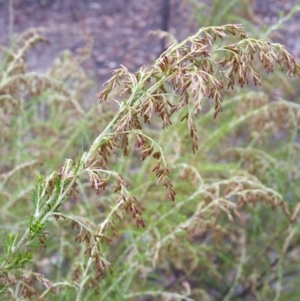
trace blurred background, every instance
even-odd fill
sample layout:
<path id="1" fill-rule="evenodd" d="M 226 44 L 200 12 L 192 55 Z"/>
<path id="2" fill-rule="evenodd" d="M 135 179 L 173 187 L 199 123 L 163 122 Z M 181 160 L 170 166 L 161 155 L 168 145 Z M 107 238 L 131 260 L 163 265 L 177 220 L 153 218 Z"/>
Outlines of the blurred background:
<path id="1" fill-rule="evenodd" d="M 207 0 L 114 0 L 109 1 L 99 0 L 0 0 L 0 24 L 2 31 L 0 38 L 0 44 L 7 44 L 10 30 L 15 33 L 19 33 L 34 27 L 42 27 L 46 31 L 42 34 L 49 39 L 50 45 L 38 44 L 36 51 L 31 52 L 28 58 L 29 68 L 38 71 L 46 71 L 52 64 L 55 57 L 64 49 L 75 51 L 86 43 L 86 36 L 91 35 L 94 41 L 94 46 L 91 58 L 85 63 L 84 67 L 99 83 L 103 83 L 110 75 L 110 70 L 116 68 L 121 64 L 125 65 L 131 72 L 145 64 L 151 64 L 164 49 L 163 41 L 159 36 L 149 33 L 156 30 L 169 31 L 176 39 L 181 40 L 197 31 L 200 26 L 221 25 L 228 23 L 242 23 L 250 34 L 260 36 L 265 32 L 267 36 L 284 44 L 291 53 L 297 57 L 300 57 L 300 12 L 294 8 L 298 0 L 247 0 L 229 1 L 226 5 L 225 1 Z M 270 27 L 274 35 L 269 35 Z M 9 9 L 10 2 L 13 9 Z M 276 27 L 272 29 L 272 25 Z"/>

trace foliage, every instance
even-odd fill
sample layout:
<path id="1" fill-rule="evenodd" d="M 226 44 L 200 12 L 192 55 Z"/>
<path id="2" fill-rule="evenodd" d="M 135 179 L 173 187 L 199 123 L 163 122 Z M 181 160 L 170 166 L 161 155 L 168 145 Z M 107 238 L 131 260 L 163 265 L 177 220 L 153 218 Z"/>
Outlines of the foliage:
<path id="1" fill-rule="evenodd" d="M 278 67 L 285 70 L 288 77 L 300 77 L 300 67 L 282 45 L 248 37 L 241 25 L 231 25 L 203 27 L 194 35 L 169 47 L 151 67 L 144 67 L 132 74 L 123 66 L 113 71 L 100 96 L 100 103 L 113 99 L 117 105 L 116 111 L 111 105 L 84 108 L 84 91 L 90 83 L 80 65 L 89 55 L 92 45 L 91 39 L 77 56 L 67 52 L 57 59 L 53 68 L 45 75 L 27 72 L 25 66 L 25 54 L 38 42 L 46 42 L 37 31 L 26 33 L 12 49 L 5 49 L 0 85 L 1 155 L 1 174 L 0 197 L 4 244 L 1 248 L 0 291 L 4 299 L 20 300 L 27 297 L 45 301 L 52 292 L 52 300 L 267 300 L 292 300 L 298 296 L 298 272 L 295 266 L 299 248 L 298 214 L 299 182 L 299 104 L 281 99 L 274 101 L 258 89 L 261 81 L 259 64 L 268 74 Z M 239 90 L 248 84 L 253 91 Z"/>

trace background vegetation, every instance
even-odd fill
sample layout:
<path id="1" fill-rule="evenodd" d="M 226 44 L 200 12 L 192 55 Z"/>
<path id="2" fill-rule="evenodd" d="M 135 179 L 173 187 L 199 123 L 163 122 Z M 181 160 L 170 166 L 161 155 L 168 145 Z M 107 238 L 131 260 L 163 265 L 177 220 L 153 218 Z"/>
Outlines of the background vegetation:
<path id="1" fill-rule="evenodd" d="M 14 38 L 8 48 L 2 47 L 0 94 L 0 167 L 1 240 L 0 251 L 0 295 L 3 300 L 129 300 L 298 300 L 299 292 L 299 179 L 300 175 L 299 136 L 300 109 L 297 88 L 300 70 L 293 57 L 279 44 L 269 42 L 276 27 L 262 29 L 254 22 L 251 7 L 247 1 L 230 1 L 225 9 L 217 0 L 210 6 L 189 1 L 194 7 L 192 17 L 198 18 L 201 28 L 197 34 L 171 46 L 152 66 L 131 73 L 124 67 L 115 70 L 100 95 L 100 101 L 88 106 L 84 101 L 86 93 L 93 85 L 81 66 L 90 56 L 93 41 L 87 37 L 86 47 L 75 54 L 65 50 L 45 75 L 26 70 L 26 54 L 38 43 L 48 43 L 36 28 Z M 240 25 L 220 25 L 243 22 L 248 38 Z M 168 34 L 165 43 L 173 43 L 175 38 Z"/>

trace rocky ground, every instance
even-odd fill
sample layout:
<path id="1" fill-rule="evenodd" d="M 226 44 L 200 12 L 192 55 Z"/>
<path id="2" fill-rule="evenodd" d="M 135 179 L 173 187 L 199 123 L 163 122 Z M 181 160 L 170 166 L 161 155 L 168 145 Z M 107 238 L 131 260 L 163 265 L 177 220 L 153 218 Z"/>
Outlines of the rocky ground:
<path id="1" fill-rule="evenodd" d="M 164 29 L 166 25 L 163 20 L 168 19 L 168 30 L 180 40 L 195 32 L 199 26 L 198 22 L 191 18 L 192 7 L 188 5 L 189 0 L 170 0 L 168 12 L 164 11 L 168 7 L 162 7 L 169 1 L 163 0 L 72 0 L 0 0 L 0 25 L 3 33 L 0 38 L 0 43 L 4 44 L 8 42 L 9 22 L 9 2 L 13 2 L 14 32 L 21 32 L 32 27 L 47 27 L 45 34 L 50 41 L 51 45 L 40 45 L 30 57 L 30 67 L 39 71 L 44 71 L 51 66 L 53 60 L 63 49 L 70 49 L 74 51 L 83 45 L 86 34 L 92 35 L 94 42 L 94 50 L 91 58 L 85 65 L 86 69 L 96 75 L 97 80 L 101 83 L 110 75 L 109 71 L 122 64 L 133 70 L 144 64 L 150 64 L 162 52 L 162 41 L 148 32 L 152 30 Z M 276 23 L 280 11 L 288 13 L 298 0 L 289 1 L 281 0 L 252 0 L 254 9 L 254 15 L 259 26 Z M 300 28 L 299 24 L 300 12 L 298 12 L 291 21 L 287 23 L 284 30 L 275 38 L 286 45 L 289 51 L 296 56 L 300 58 Z M 193 0 L 194 3 L 202 3 L 198 0 Z"/>

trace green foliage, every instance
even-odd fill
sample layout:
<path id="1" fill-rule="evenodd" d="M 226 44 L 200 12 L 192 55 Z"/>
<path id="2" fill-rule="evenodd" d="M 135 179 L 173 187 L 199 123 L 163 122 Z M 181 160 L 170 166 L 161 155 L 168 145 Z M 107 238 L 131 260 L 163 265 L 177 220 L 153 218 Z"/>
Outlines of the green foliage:
<path id="1" fill-rule="evenodd" d="M 63 300 L 291 300 L 298 297 L 299 272 L 296 267 L 299 250 L 299 162 L 299 103 L 281 99 L 273 100 L 269 89 L 259 89 L 263 70 L 277 74 L 272 85 L 276 86 L 283 76 L 277 65 L 299 80 L 300 67 L 282 45 L 248 37 L 241 25 L 230 25 L 202 28 L 193 36 L 173 45 L 159 57 L 153 66 L 131 73 L 123 66 L 115 71 L 100 95 L 100 103 L 117 98 L 117 110 L 109 104 L 84 109 L 84 91 L 91 84 L 80 65 L 90 55 L 91 40 L 79 57 L 65 51 L 46 75 L 27 72 L 22 58 L 28 50 L 38 42 L 46 42 L 37 31 L 27 33 L 16 43 L 3 63 L 0 86 L 1 176 L 0 192 L 1 220 L 5 229 L 0 264 L 0 298 L 21 300 L 25 298 Z M 232 0 L 216 20 L 226 20 L 226 13 L 237 4 Z M 292 94 L 293 86 L 286 81 L 286 85 Z"/>

